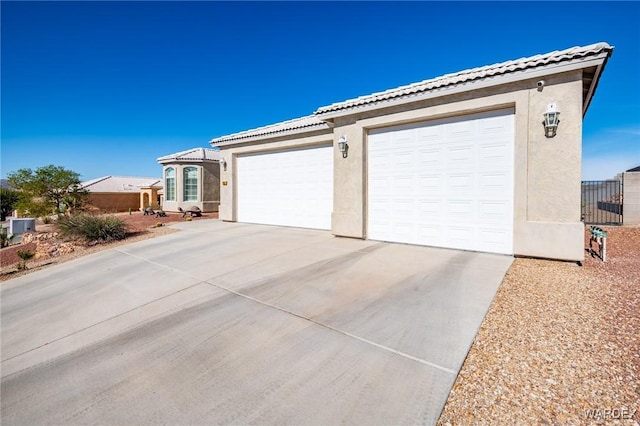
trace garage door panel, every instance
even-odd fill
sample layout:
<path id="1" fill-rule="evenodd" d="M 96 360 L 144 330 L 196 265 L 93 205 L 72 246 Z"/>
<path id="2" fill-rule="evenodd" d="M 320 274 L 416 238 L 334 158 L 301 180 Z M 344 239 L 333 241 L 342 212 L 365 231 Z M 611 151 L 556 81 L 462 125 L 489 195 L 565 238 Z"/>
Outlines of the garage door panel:
<path id="1" fill-rule="evenodd" d="M 507 201 L 498 201 L 494 200 L 490 201 L 480 200 L 480 213 L 479 218 L 481 223 L 494 224 L 499 224 L 509 220 L 508 216 L 510 212 L 509 206 Z"/>
<path id="2" fill-rule="evenodd" d="M 447 135 L 450 139 L 463 138 L 471 138 L 474 134 L 474 126 L 472 122 L 466 121 L 457 121 L 459 122 L 454 122 L 449 125 L 442 125 L 448 130 Z"/>
<path id="3" fill-rule="evenodd" d="M 433 125 L 428 127 L 417 127 L 417 137 L 424 143 L 432 141 L 436 142 L 442 140 L 443 135 L 444 131 L 444 126 Z"/>
<path id="4" fill-rule="evenodd" d="M 460 167 L 467 168 L 473 165 L 475 159 L 473 146 L 468 145 L 466 146 L 458 146 L 454 148 L 448 148 L 448 160 L 447 165 L 449 168 L 453 168 Z"/>
<path id="5" fill-rule="evenodd" d="M 414 206 L 415 204 L 412 199 L 395 199 L 392 204 L 393 204 L 393 210 L 397 215 L 406 219 L 411 219 L 415 210 Z M 403 223 L 401 222 L 395 222 L 398 223 Z"/>
<path id="6" fill-rule="evenodd" d="M 331 146 L 275 152 L 237 157 L 237 190 L 238 220 L 244 222 L 322 229 L 330 229 L 333 198 L 333 152 Z"/>
<path id="7" fill-rule="evenodd" d="M 420 218 L 427 217 L 441 217 L 442 213 L 442 208 L 443 202 L 440 200 L 420 200 L 419 203 L 419 209 L 418 214 Z"/>
<path id="8" fill-rule="evenodd" d="M 478 246 L 482 248 L 482 251 L 493 252 L 500 252 L 501 247 L 504 247 L 504 245 L 509 243 L 512 237 L 510 233 L 500 229 L 478 229 Z"/>
<path id="9" fill-rule="evenodd" d="M 430 224 L 432 225 L 418 225 L 417 229 L 418 231 L 418 241 L 421 241 L 425 239 L 429 239 L 431 241 L 438 241 L 438 242 L 442 241 L 443 230 L 443 226 L 441 226 Z"/>
<path id="10" fill-rule="evenodd" d="M 368 142 L 368 238 L 381 240 L 513 254 L 513 154 L 514 134 L 512 109 L 475 115 L 377 130 L 370 132 Z M 389 201 L 383 209 L 379 207 L 385 199 Z M 384 164 L 377 160 L 386 155 Z M 402 144 L 395 144 L 401 138 Z"/>
<path id="11" fill-rule="evenodd" d="M 391 190 L 392 185 L 391 184 L 391 177 L 382 177 L 376 178 L 371 180 L 369 185 L 371 193 L 380 194 L 389 194 Z"/>
<path id="12" fill-rule="evenodd" d="M 509 188 L 509 184 L 510 174 L 507 172 L 502 172 L 498 173 L 481 173 L 479 181 L 479 191 L 482 191 L 482 193 L 495 193 L 504 194 Z"/>
<path id="13" fill-rule="evenodd" d="M 500 143 L 484 144 L 479 147 L 479 158 L 481 166 L 499 166 L 503 165 L 510 160 L 507 156 L 510 150 L 508 148 L 509 143 L 505 142 Z"/>
<path id="14" fill-rule="evenodd" d="M 510 117 L 506 116 L 495 116 L 493 117 L 487 117 L 479 123 L 479 128 L 482 135 L 495 134 L 501 134 L 508 130 L 510 124 Z"/>
<path id="15" fill-rule="evenodd" d="M 445 241 L 444 245 L 449 248 L 457 248 L 462 249 L 466 248 L 472 250 L 476 249 L 476 242 L 474 237 L 475 231 L 474 227 L 470 226 L 462 227 L 464 226 L 449 226 L 447 234 L 447 241 Z"/>
<path id="16" fill-rule="evenodd" d="M 475 186 L 476 180 L 473 174 L 468 173 L 466 174 L 458 174 L 450 175 L 448 181 L 448 190 L 450 194 L 458 196 L 465 194 L 473 194 L 476 190 Z"/>
<path id="17" fill-rule="evenodd" d="M 490 244 L 496 246 L 502 245 L 506 243 L 509 237 L 509 233 L 501 229 L 489 228 L 481 228 L 479 231 L 481 241 L 486 244 Z"/>
<path id="18" fill-rule="evenodd" d="M 456 218 L 457 220 L 472 221 L 473 217 L 474 209 L 474 204 L 473 200 L 450 200 L 447 206 L 449 215 Z"/>

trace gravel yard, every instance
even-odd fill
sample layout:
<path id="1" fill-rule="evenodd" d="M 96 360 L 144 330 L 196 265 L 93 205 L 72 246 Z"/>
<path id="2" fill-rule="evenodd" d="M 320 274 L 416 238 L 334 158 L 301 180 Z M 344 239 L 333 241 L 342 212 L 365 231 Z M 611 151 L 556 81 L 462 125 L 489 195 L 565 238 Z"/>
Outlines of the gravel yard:
<path id="1" fill-rule="evenodd" d="M 484 321 L 451 392 L 438 424 L 613 424 L 640 424 L 640 227 L 602 227 L 609 232 L 607 262 L 587 256 L 583 267 L 570 263 L 519 258 L 515 261 L 502 284 Z"/>

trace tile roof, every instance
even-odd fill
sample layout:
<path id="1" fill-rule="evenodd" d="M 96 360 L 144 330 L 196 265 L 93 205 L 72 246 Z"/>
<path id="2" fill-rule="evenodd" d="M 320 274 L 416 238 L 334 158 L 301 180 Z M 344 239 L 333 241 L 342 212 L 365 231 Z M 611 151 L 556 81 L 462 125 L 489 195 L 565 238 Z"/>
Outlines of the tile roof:
<path id="1" fill-rule="evenodd" d="M 261 137 L 269 135 L 292 133 L 313 130 L 329 129 L 330 125 L 326 122 L 313 115 L 311 115 L 278 123 L 228 135 L 212 139 L 210 143 L 217 145 L 235 143 L 256 137 Z"/>
<path id="2" fill-rule="evenodd" d="M 150 186 L 163 187 L 162 180 L 158 178 L 148 177 L 136 177 L 114 176 L 105 176 L 98 178 L 82 182 L 81 181 L 81 186 L 90 192 L 101 193 L 139 192 L 140 188 Z"/>
<path id="3" fill-rule="evenodd" d="M 332 113 L 338 113 L 362 107 L 368 107 L 390 101 L 409 99 L 429 92 L 451 87 L 462 86 L 476 81 L 535 69 L 557 64 L 571 63 L 573 61 L 606 55 L 605 60 L 612 54 L 613 47 L 606 43 L 602 42 L 582 47 L 576 47 L 490 65 L 466 70 L 379 92 L 318 108 L 313 115 L 303 117 L 232 134 L 215 138 L 209 142 L 214 146 L 222 146 L 262 139 L 267 136 L 276 136 L 299 133 L 314 130 L 330 129 L 331 125 L 326 121 Z M 593 79 L 595 80 L 587 90 L 584 100 L 584 112 L 588 105 L 599 76 L 597 73 Z"/>
<path id="4" fill-rule="evenodd" d="M 199 147 L 157 158 L 157 162 L 161 164 L 171 162 L 190 162 L 213 161 L 219 161 L 220 157 L 220 154 L 218 150 Z"/>
<path id="5" fill-rule="evenodd" d="M 473 81 L 559 63 L 595 56 L 604 53 L 611 54 L 614 48 L 606 43 L 602 42 L 583 47 L 573 47 L 565 50 L 552 52 L 471 69 L 449 74 L 400 87 L 359 97 L 319 108 L 314 114 L 320 115 L 335 111 L 344 110 L 396 99 L 415 96 L 421 93 L 443 88 L 449 86 L 459 85 Z"/>

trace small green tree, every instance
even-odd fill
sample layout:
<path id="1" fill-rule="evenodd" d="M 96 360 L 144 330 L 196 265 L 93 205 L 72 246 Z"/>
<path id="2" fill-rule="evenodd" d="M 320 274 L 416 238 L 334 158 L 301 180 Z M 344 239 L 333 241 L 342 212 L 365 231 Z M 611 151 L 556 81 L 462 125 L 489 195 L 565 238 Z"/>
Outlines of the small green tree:
<path id="1" fill-rule="evenodd" d="M 52 207 L 49 203 L 44 202 L 37 198 L 32 198 L 26 194 L 21 194 L 21 195 L 16 207 L 22 214 L 26 214 L 32 217 L 41 217 L 47 223 L 50 215 L 54 214 L 54 211 Z"/>
<path id="2" fill-rule="evenodd" d="M 21 210 L 25 210 L 35 216 L 45 216 L 52 213 L 59 215 L 67 209 L 78 209 L 86 200 L 88 196 L 88 191 L 80 186 L 79 174 L 60 166 L 50 165 L 38 168 L 34 171 L 28 168 L 19 170 L 8 174 L 7 179 L 10 185 L 21 193 L 21 197 L 17 205 Z"/>
<path id="3" fill-rule="evenodd" d="M 7 217 L 11 215 L 13 211 L 16 207 L 18 203 L 20 194 L 19 192 L 6 188 L 0 188 L 0 220 L 5 221 Z"/>

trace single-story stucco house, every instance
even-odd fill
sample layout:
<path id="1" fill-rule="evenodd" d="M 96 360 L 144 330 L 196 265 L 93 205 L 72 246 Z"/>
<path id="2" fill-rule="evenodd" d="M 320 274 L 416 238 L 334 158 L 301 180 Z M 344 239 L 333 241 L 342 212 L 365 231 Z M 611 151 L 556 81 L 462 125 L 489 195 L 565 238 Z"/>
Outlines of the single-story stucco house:
<path id="1" fill-rule="evenodd" d="M 162 188 L 162 180 L 158 178 L 146 177 L 106 176 L 82 182 L 81 187 L 89 191 L 89 195 L 87 203 L 90 209 L 106 212 L 121 212 L 128 211 L 129 209 L 137 211 L 149 206 L 159 205 L 159 199 Z"/>
<path id="2" fill-rule="evenodd" d="M 162 201 L 163 210 L 171 212 L 178 212 L 179 208 L 186 209 L 196 205 L 202 212 L 217 212 L 220 201 L 220 167 L 219 163 L 220 155 L 218 150 L 207 148 L 194 148 L 188 150 L 160 157 L 156 161 L 163 166 L 164 192 L 164 197 Z"/>
<path id="3" fill-rule="evenodd" d="M 221 149 L 221 173 L 220 216 L 221 220 L 325 229 L 340 236 L 477 251 L 578 261 L 584 259 L 584 225 L 580 220 L 582 123 L 604 68 L 614 48 L 603 42 L 471 69 L 321 107 L 309 116 L 216 138 L 209 143 Z"/>

